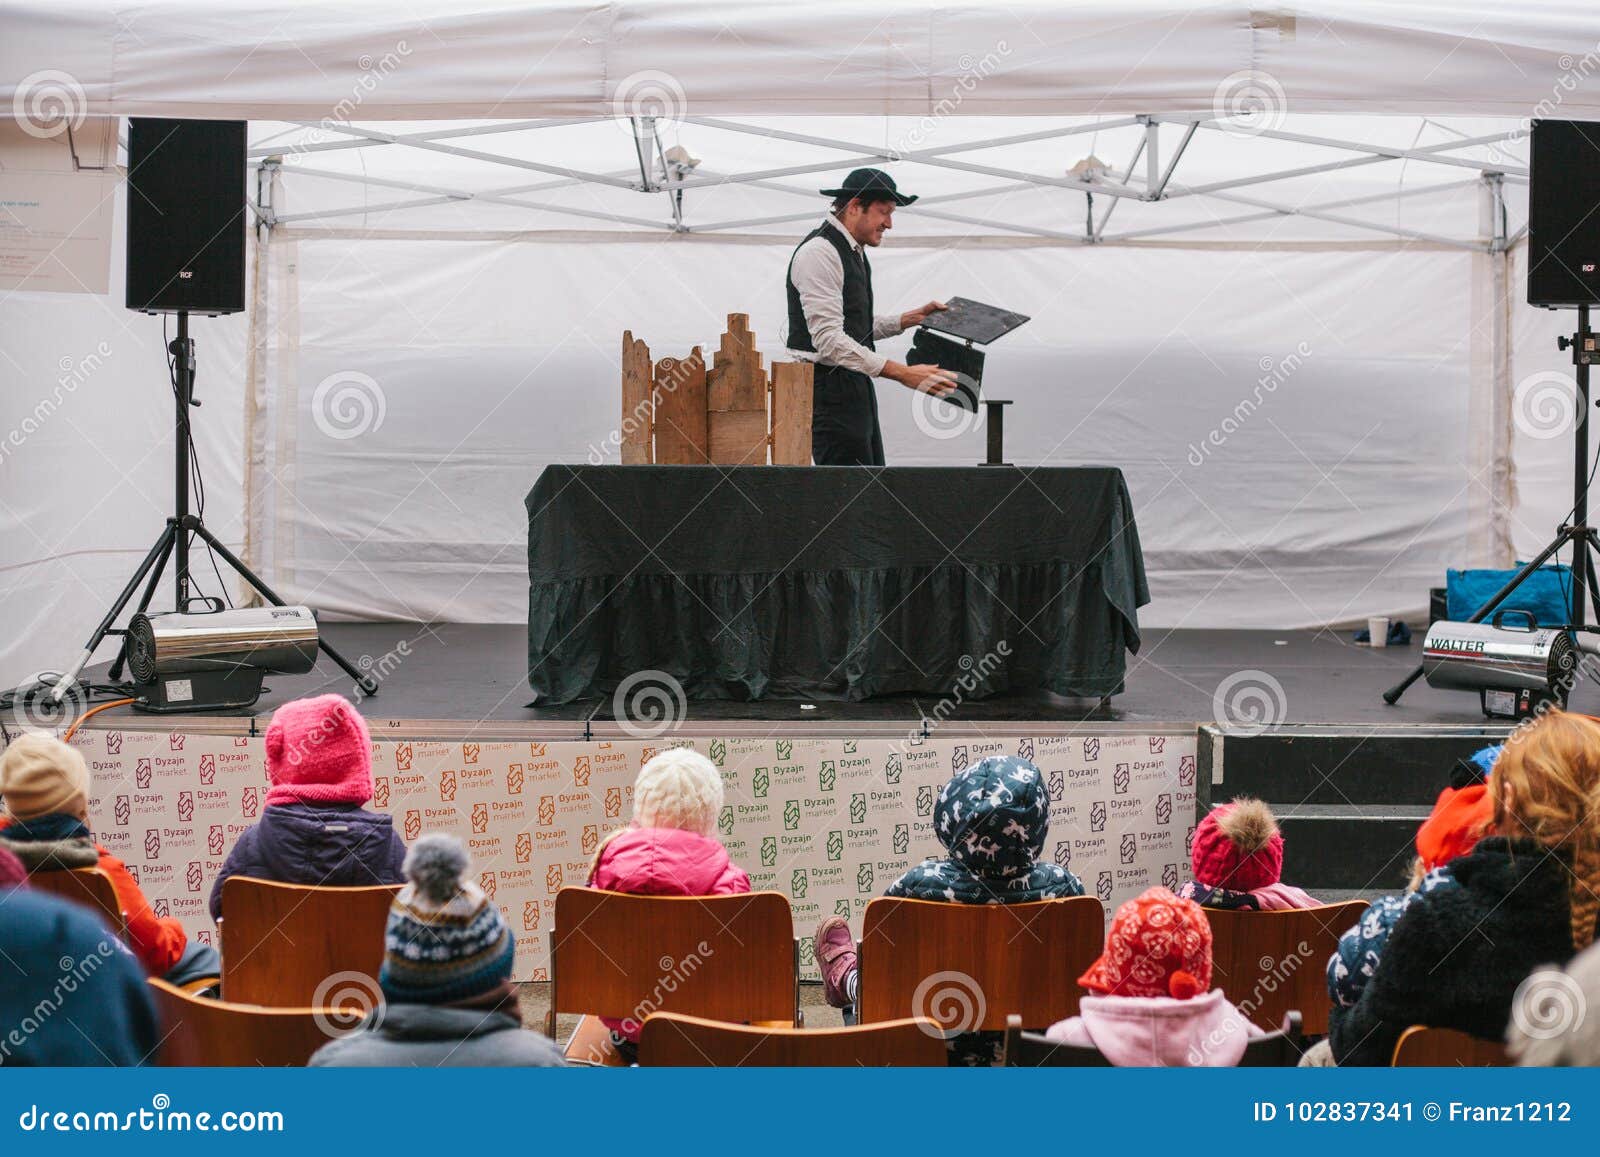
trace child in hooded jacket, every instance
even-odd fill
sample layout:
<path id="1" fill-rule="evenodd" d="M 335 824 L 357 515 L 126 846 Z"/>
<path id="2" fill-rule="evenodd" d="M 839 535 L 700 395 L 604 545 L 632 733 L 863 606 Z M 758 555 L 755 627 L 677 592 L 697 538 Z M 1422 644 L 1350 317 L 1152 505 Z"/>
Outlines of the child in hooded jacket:
<path id="1" fill-rule="evenodd" d="M 373 797 L 372 744 L 364 719 L 343 697 L 331 694 L 286 703 L 274 713 L 265 738 L 267 773 L 271 784 L 260 820 L 241 834 L 215 880 L 209 899 L 212 919 L 221 920 L 224 882 L 235 874 L 285 883 L 318 886 L 367 886 L 402 884 L 406 849 L 388 814 L 369 811 L 362 806 Z"/>
<path id="2" fill-rule="evenodd" d="M 637 895 L 676 896 L 709 896 L 748 893 L 752 887 L 747 873 L 732 863 L 725 847 L 713 836 L 724 799 L 724 783 L 715 764 L 691 748 L 679 747 L 662 752 L 646 762 L 635 780 L 632 822 L 606 838 L 598 847 L 588 880 L 588 887 Z M 624 1058 L 631 1059 L 641 1026 L 638 1021 L 602 1018 Z"/>
<path id="3" fill-rule="evenodd" d="M 88 824 L 89 772 L 81 752 L 53 737 L 31 732 L 13 740 L 0 758 L 0 797 L 6 808 L 0 819 L 0 844 L 23 862 L 29 874 L 60 869 L 98 868 L 109 877 L 126 920 L 127 942 L 147 974 L 178 984 L 220 976 L 220 958 L 212 946 L 192 941 L 177 918 L 157 916 L 127 866 L 95 840 Z"/>
<path id="4" fill-rule="evenodd" d="M 1200 905 L 1155 886 L 1117 909 L 1102 954 L 1078 980 L 1090 994 L 1081 998 L 1079 1014 L 1049 1027 L 1045 1035 L 1054 1042 L 1097 1049 L 1112 1065 L 1120 1067 L 1232 1067 L 1237 1065 L 1250 1038 L 1265 1035 L 1225 998 L 1221 989 L 1212 989 L 1212 931 Z"/>
<path id="5" fill-rule="evenodd" d="M 1318 907 L 1318 901 L 1302 890 L 1282 882 L 1283 839 L 1275 817 L 1263 800 L 1242 797 L 1210 810 L 1197 826 L 1191 849 L 1192 879 L 1185 884 L 1178 894 L 1206 908 L 1269 911 Z"/>
<path id="6" fill-rule="evenodd" d="M 943 786 L 934 809 L 934 831 L 948 855 L 926 860 L 908 870 L 885 890 L 885 896 L 968 904 L 1014 904 L 1084 895 L 1082 882 L 1066 868 L 1039 859 L 1048 836 L 1050 799 L 1043 775 L 1035 765 L 1019 757 L 991 756 L 958 772 Z M 827 1003 L 838 1008 L 852 1008 L 859 1000 L 859 962 L 855 944 L 845 918 L 833 915 L 822 922 L 813 939 Z M 994 1064 L 1001 1033 L 963 1033 L 951 1042 L 951 1064 Z"/>

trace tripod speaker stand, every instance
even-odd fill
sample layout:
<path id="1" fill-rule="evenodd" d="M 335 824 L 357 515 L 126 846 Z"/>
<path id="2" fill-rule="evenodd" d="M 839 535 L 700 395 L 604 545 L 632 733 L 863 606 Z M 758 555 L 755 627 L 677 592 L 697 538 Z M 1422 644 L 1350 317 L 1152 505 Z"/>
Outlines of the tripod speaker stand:
<path id="1" fill-rule="evenodd" d="M 110 671 L 112 681 L 119 680 L 128 655 L 126 632 L 113 627 L 142 583 L 146 584 L 135 613 L 147 611 L 170 560 L 173 564 L 177 611 L 186 611 L 191 600 L 190 535 L 197 536 L 270 603 L 283 607 L 287 603 L 207 529 L 198 515 L 190 512 L 190 473 L 191 434 L 189 408 L 198 404 L 193 397 L 195 360 L 193 343 L 188 334 L 188 310 L 177 310 L 177 335 L 168 348 L 174 364 L 175 421 L 175 508 L 159 537 L 88 640 L 82 653 L 54 684 L 49 697 L 58 704 L 65 698 L 103 640 L 110 634 L 124 634 L 123 646 Z M 377 692 L 377 681 L 351 664 L 320 634 L 317 643 L 322 652 L 354 679 L 366 696 Z"/>
<path id="2" fill-rule="evenodd" d="M 1591 630 L 1586 625 L 1586 601 L 1591 603 L 1596 623 L 1600 625 L 1600 586 L 1596 579 L 1595 556 L 1600 550 L 1600 537 L 1588 521 L 1589 450 L 1588 419 L 1591 404 L 1590 397 L 1589 367 L 1600 362 L 1600 350 L 1589 326 L 1589 305 L 1578 305 L 1578 331 L 1570 337 L 1558 337 L 1558 348 L 1572 350 L 1577 394 L 1575 413 L 1573 476 L 1574 505 L 1570 521 L 1559 528 L 1554 539 L 1466 621 L 1475 624 L 1490 616 L 1527 578 L 1563 549 L 1571 546 L 1572 554 L 1569 630 Z M 1383 694 L 1384 701 L 1392 706 L 1425 671 L 1420 663 L 1406 678 Z"/>

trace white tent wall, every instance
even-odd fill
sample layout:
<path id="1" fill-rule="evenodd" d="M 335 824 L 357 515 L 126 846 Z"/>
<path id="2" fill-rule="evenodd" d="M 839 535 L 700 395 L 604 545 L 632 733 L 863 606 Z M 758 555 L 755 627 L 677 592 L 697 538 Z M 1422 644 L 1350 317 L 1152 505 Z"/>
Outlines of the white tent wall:
<path id="1" fill-rule="evenodd" d="M 106 296 L 17 291 L 0 295 L 0 440 L 0 685 L 12 686 L 43 670 L 60 670 L 71 661 L 161 531 L 173 504 L 174 411 L 160 319 L 123 309 L 123 185 L 117 184 L 111 285 Z M 198 360 L 194 437 L 206 481 L 206 523 L 231 550 L 242 547 L 245 314 L 191 322 Z M 202 549 L 192 559 L 198 590 L 210 596 L 222 592 Z M 114 655 L 114 640 L 99 650 L 102 661 Z"/>
<path id="2" fill-rule="evenodd" d="M 1498 561 L 1476 488 L 1491 447 L 1490 359 L 1473 345 L 1474 287 L 1490 266 L 1487 256 L 1415 245 L 1057 248 L 901 244 L 874 254 L 878 299 L 888 308 L 955 291 L 1028 307 L 1036 319 L 992 350 L 986 390 L 1013 399 L 1007 455 L 1021 464 L 1116 463 L 1128 473 L 1156 597 L 1144 620 L 1152 625 L 1294 627 L 1421 611 L 1447 565 Z M 251 528 L 253 555 L 288 595 L 347 615 L 515 623 L 525 610 L 525 492 L 549 461 L 616 461 L 621 331 L 630 329 L 660 357 L 713 348 L 727 312 L 748 312 L 763 351 L 782 350 L 782 273 L 792 242 L 732 244 L 662 240 L 412 240 L 278 230 L 268 266 L 273 374 L 262 396 Z M 917 395 L 887 384 L 879 390 L 889 456 L 897 464 L 970 463 L 982 458 L 982 426 L 942 439 L 916 420 Z"/>

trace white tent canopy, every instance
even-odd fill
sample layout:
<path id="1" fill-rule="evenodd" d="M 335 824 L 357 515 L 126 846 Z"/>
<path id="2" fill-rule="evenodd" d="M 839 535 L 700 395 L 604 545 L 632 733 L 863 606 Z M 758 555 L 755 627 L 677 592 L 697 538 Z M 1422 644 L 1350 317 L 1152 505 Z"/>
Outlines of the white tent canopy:
<path id="1" fill-rule="evenodd" d="M 0 7 L 7 33 L 0 47 L 0 98 L 43 67 L 66 73 L 81 86 L 90 115 L 160 115 L 320 121 L 354 101 L 364 121 L 631 115 L 654 77 L 670 76 L 691 110 L 701 114 L 927 116 L 986 54 L 1006 51 L 1006 66 L 964 97 L 962 114 L 996 116 L 1212 111 L 1220 82 L 1238 72 L 1272 76 L 1297 112 L 1452 114 L 1526 117 L 1556 99 L 1566 116 L 1600 116 L 1600 96 L 1592 89 L 1563 89 L 1557 79 L 1600 42 L 1600 14 L 1585 0 L 1546 0 L 1533 4 L 1330 0 L 1281 6 L 1117 0 L 1065 4 L 1052 0 L 960 5 L 901 0 L 813 3 L 658 0 L 587 2 L 348 0 L 319 4 L 174 0 L 158 3 L 94 3 L 87 0 L 12 0 Z M 360 78 L 387 59 L 380 83 L 369 88 Z"/>
<path id="2" fill-rule="evenodd" d="M 1541 545 L 1565 510 L 1571 369 L 1554 344 L 1571 319 L 1522 306 L 1528 117 L 1600 117 L 1600 8 L 1330 3 L 1279 10 L 1144 3 L 941 8 L 924 5 L 468 4 L 209 7 L 185 1 L 150 6 L 0 5 L 0 93 L 20 118 L 58 101 L 72 114 L 248 117 L 254 237 L 248 315 L 194 322 L 201 358 L 199 432 L 210 525 L 286 594 L 339 615 L 516 623 L 524 608 L 522 495 L 549 461 L 615 460 L 619 334 L 629 328 L 660 357 L 713 343 L 727 312 L 745 312 L 769 355 L 783 347 L 783 263 L 823 206 L 815 192 L 858 164 L 884 164 L 920 199 L 874 258 L 879 301 L 907 306 L 958 292 L 1024 310 L 1035 320 L 991 350 L 988 390 L 1015 400 L 1009 457 L 1024 464 L 1116 463 L 1129 474 L 1155 595 L 1150 625 L 1294 627 L 1416 613 L 1447 565 L 1502 564 Z M 159 321 L 122 311 L 119 260 L 106 298 L 12 292 L 0 306 L 0 424 L 17 431 L 102 338 L 111 347 L 4 463 L 0 587 L 13 631 L 0 642 L 0 683 L 64 664 L 159 528 L 170 494 L 171 440 Z M 912 464 L 977 461 L 982 429 L 933 430 L 904 390 L 882 387 L 890 461 Z"/>

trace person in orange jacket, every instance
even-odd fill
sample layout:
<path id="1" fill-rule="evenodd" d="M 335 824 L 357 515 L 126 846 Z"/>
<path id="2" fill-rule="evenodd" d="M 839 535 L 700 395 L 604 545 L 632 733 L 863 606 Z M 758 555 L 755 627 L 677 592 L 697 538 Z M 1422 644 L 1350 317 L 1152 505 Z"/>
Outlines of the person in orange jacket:
<path id="1" fill-rule="evenodd" d="M 0 799 L 6 814 L 0 816 L 0 845 L 20 858 L 30 875 L 49 870 L 97 867 L 110 876 L 126 919 L 128 945 L 149 975 L 181 983 L 220 975 L 220 959 L 213 947 L 191 941 L 178 919 L 157 917 L 126 866 L 95 841 L 87 823 L 90 776 L 81 753 L 49 735 L 27 732 L 11 742 L 0 757 Z"/>

